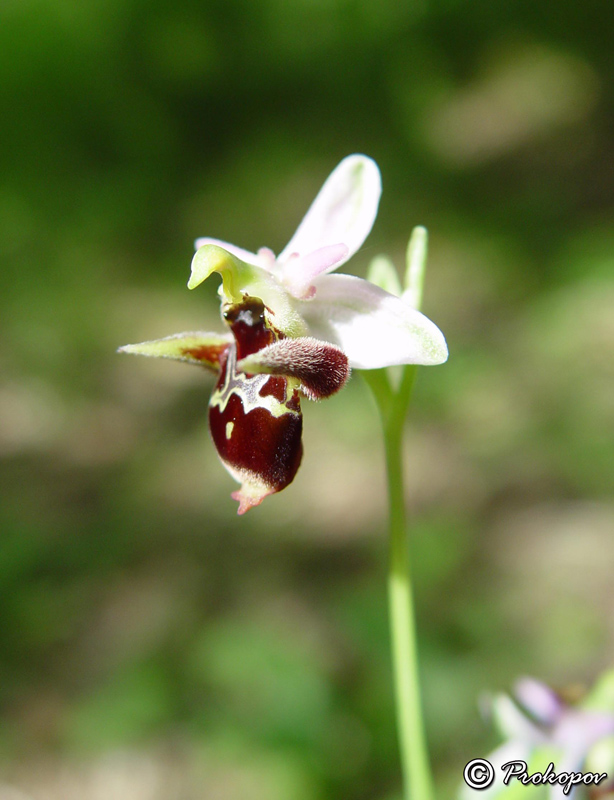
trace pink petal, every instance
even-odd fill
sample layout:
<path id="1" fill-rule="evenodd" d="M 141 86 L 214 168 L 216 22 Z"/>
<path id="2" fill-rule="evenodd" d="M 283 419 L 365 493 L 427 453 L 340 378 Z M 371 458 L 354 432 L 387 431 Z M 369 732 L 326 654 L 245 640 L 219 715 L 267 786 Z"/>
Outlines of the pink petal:
<path id="1" fill-rule="evenodd" d="M 284 272 L 284 283 L 292 294 L 299 299 L 306 299 L 312 297 L 315 293 L 315 289 L 312 284 L 314 279 L 322 273 L 330 271 L 348 259 L 348 247 L 343 243 L 338 243 L 320 248 L 310 253 L 301 259 L 298 255 L 291 254 L 286 262 Z"/>
<path id="2" fill-rule="evenodd" d="M 565 710 L 565 706 L 557 694 L 549 687 L 541 682 L 529 677 L 525 677 L 518 680 L 514 688 L 514 694 L 525 709 L 544 725 L 554 725 Z"/>

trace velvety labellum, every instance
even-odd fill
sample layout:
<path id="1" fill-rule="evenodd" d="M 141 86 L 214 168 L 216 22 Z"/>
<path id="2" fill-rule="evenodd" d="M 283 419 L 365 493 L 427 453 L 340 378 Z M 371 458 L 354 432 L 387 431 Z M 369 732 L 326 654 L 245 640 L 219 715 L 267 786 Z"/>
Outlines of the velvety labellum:
<path id="1" fill-rule="evenodd" d="M 243 303 L 235 305 L 226 310 L 225 317 L 232 330 L 235 340 L 220 358 L 220 374 L 210 401 L 209 422 L 212 437 L 221 459 L 228 470 L 243 485 L 232 496 L 240 502 L 239 513 L 243 513 L 267 496 L 284 488 L 293 480 L 300 464 L 302 453 L 302 422 L 298 380 L 277 375 L 246 373 L 236 369 L 238 360 L 254 353 L 279 339 L 279 335 L 267 321 L 263 304 L 255 298 L 247 298 Z"/>

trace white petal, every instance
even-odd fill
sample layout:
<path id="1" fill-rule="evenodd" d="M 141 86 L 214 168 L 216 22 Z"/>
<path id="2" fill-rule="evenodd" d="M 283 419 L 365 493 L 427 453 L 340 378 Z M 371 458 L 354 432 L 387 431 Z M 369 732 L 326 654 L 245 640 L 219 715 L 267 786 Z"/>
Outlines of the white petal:
<path id="1" fill-rule="evenodd" d="M 371 369 L 400 364 L 436 365 L 446 361 L 448 352 L 444 336 L 434 323 L 401 300 L 367 281 L 348 275 L 325 275 L 316 280 L 317 291 L 314 300 L 297 302 L 297 309 L 306 321 L 313 336 L 338 345 L 348 356 L 351 366 L 360 369 Z"/>
<path id="2" fill-rule="evenodd" d="M 261 266 L 261 260 L 257 254 L 252 253 L 237 246 L 217 239 L 206 237 L 201 237 L 195 241 L 195 250 L 200 249 L 203 245 L 212 244 L 222 248 L 246 263 Z"/>
<path id="3" fill-rule="evenodd" d="M 283 264 L 293 252 L 303 257 L 317 249 L 342 243 L 348 247 L 346 257 L 329 268 L 334 269 L 353 255 L 361 246 L 371 229 L 376 216 L 381 192 L 381 179 L 379 169 L 373 160 L 363 155 L 352 155 L 343 159 L 327 179 L 289 243 L 279 256 L 278 261 Z M 300 260 L 288 266 L 296 269 L 300 262 Z"/>

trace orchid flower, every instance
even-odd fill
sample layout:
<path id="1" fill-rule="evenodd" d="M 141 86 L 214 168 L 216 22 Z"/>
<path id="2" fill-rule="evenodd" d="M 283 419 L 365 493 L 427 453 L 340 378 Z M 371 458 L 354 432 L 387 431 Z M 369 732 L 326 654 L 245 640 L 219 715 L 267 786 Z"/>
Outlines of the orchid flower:
<path id="1" fill-rule="evenodd" d="M 329 274 L 347 261 L 361 246 L 375 221 L 381 192 L 380 172 L 374 161 L 363 155 L 352 155 L 342 160 L 326 181 L 291 240 L 277 258 L 267 247 L 253 253 L 217 239 L 198 238 L 188 288 L 194 289 L 214 272 L 221 274 L 221 315 L 229 329 L 227 333 L 190 332 L 120 348 L 121 352 L 179 360 L 211 369 L 219 375 L 209 405 L 209 428 L 222 463 L 242 487 L 231 496 L 238 501 L 240 515 L 292 482 L 302 457 L 302 432 L 301 397 L 316 400 L 335 394 L 347 381 L 351 368 L 373 369 L 402 364 L 436 365 L 447 360 L 447 347 L 440 329 L 405 300 L 353 275 Z"/>
<path id="2" fill-rule="evenodd" d="M 544 769 L 551 760 L 558 774 L 578 772 L 587 767 L 600 745 L 608 745 L 609 762 L 608 767 L 612 766 L 612 740 L 614 736 L 614 715 L 612 705 L 614 698 L 614 672 L 604 676 L 583 704 L 568 705 L 548 686 L 532 678 L 523 678 L 517 682 L 514 693 L 516 701 L 504 694 L 497 695 L 492 702 L 493 716 L 499 729 L 506 741 L 487 757 L 494 768 L 496 779 L 490 788 L 475 790 L 463 785 L 460 794 L 461 800 L 515 797 L 527 792 L 527 787 L 512 782 L 506 786 L 502 779 L 502 766 L 511 761 L 525 761 L 531 771 Z M 542 785 L 541 795 L 549 800 L 567 800 L 577 792 L 575 786 L 566 794 L 562 785 Z"/>

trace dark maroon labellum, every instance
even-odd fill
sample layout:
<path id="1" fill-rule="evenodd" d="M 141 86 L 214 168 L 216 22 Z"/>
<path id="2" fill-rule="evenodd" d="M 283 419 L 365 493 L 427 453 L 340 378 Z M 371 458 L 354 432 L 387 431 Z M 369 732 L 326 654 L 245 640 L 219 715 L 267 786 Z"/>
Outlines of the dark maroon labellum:
<path id="1" fill-rule="evenodd" d="M 224 315 L 232 331 L 235 341 L 220 358 L 220 375 L 210 401 L 209 416 L 210 430 L 221 460 L 233 476 L 242 483 L 241 489 L 232 495 L 240 502 L 239 514 L 260 503 L 265 496 L 285 488 L 293 479 L 300 464 L 302 453 L 302 422 L 298 380 L 278 375 L 247 373 L 237 370 L 237 361 L 259 351 L 284 337 L 267 322 L 264 304 L 257 298 L 247 297 L 243 302 L 227 308 Z"/>

